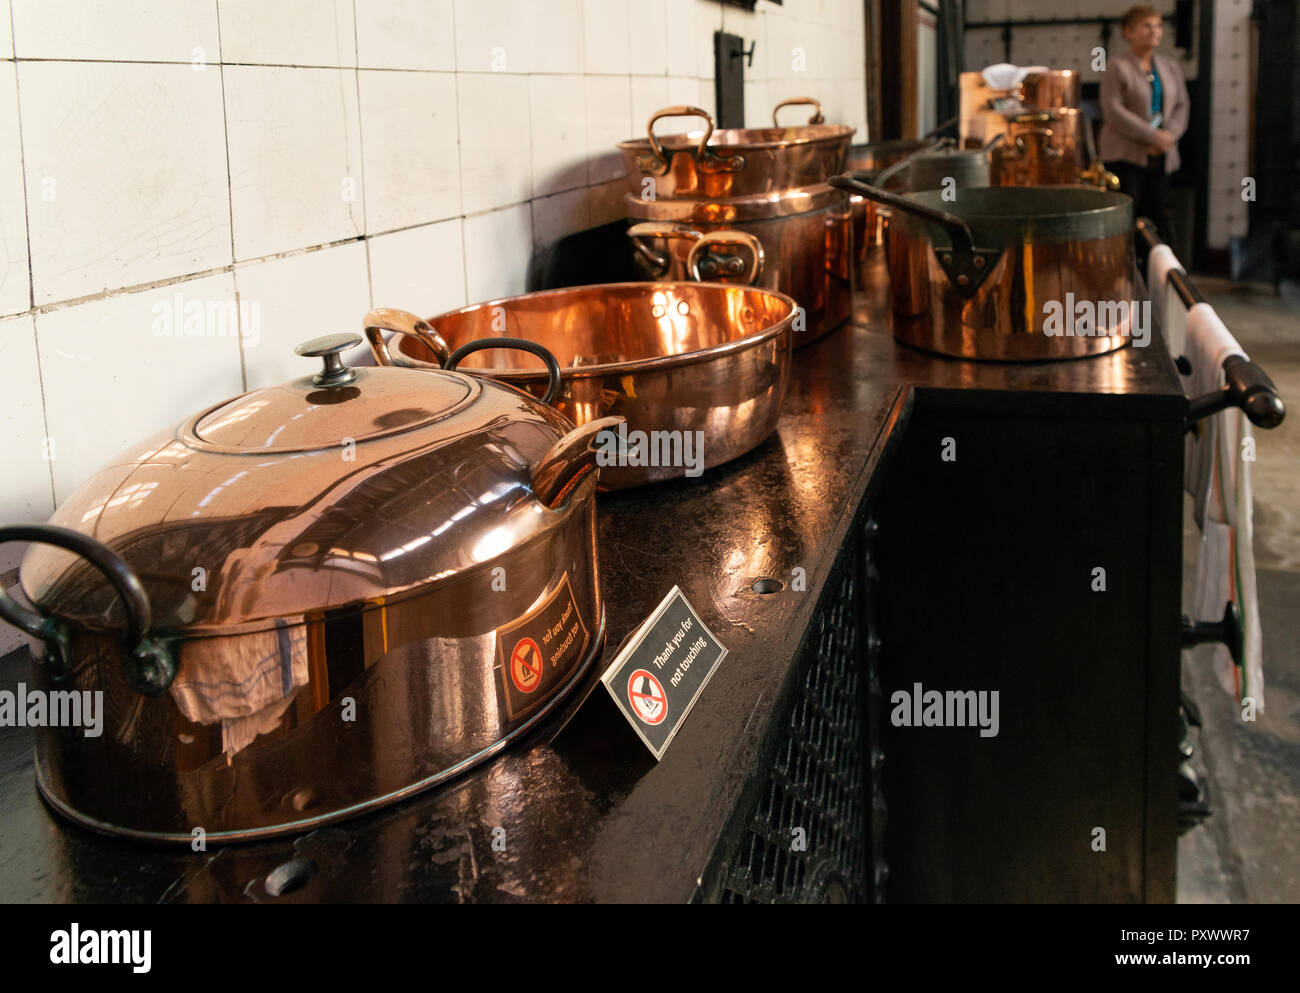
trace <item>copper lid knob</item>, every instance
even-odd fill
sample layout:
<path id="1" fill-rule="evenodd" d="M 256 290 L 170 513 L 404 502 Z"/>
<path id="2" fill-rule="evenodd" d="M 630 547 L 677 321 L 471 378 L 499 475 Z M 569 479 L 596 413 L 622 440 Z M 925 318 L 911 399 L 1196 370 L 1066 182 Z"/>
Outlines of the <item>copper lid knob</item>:
<path id="1" fill-rule="evenodd" d="M 357 376 L 356 370 L 343 364 L 339 353 L 360 344 L 362 340 L 360 336 L 348 332 L 314 338 L 295 347 L 295 354 L 306 357 L 319 357 L 323 359 L 323 369 L 315 374 L 312 381 L 315 385 L 325 387 L 336 387 L 345 385 L 355 380 Z"/>

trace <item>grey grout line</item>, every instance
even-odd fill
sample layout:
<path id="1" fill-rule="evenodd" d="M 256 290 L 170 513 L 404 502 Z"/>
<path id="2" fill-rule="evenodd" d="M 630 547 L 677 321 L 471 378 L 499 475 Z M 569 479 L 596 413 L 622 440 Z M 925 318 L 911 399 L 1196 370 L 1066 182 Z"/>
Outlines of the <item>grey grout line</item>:
<path id="1" fill-rule="evenodd" d="M 44 383 L 44 373 L 41 361 L 39 334 L 37 327 L 31 241 L 30 203 L 28 196 L 22 125 L 22 112 L 18 64 L 14 62 L 14 91 L 15 111 L 18 133 L 18 147 L 22 180 L 24 217 L 28 268 L 29 310 L 32 320 L 32 340 L 38 375 L 38 388 L 41 399 L 43 442 L 51 437 Z M 52 509 L 58 505 L 53 466 L 53 458 L 47 460 L 49 490 Z M 5 3 L 10 22 L 11 44 L 13 34 L 12 3 Z"/>
<path id="2" fill-rule="evenodd" d="M 361 73 L 356 5 L 354 0 L 352 7 L 353 14 L 354 54 L 357 64 L 355 72 L 355 80 L 357 96 L 359 151 L 361 163 L 362 213 L 362 228 L 365 233 L 363 244 L 368 306 L 374 309 L 373 271 L 371 263 L 369 221 L 366 206 L 364 118 L 362 110 Z"/>
<path id="3" fill-rule="evenodd" d="M 241 387 L 246 393 L 248 388 L 247 361 L 244 349 L 244 339 L 240 301 L 241 294 L 238 276 L 234 269 L 234 260 L 236 256 L 235 229 L 233 214 L 233 179 L 230 161 L 229 133 L 226 98 L 224 84 L 224 65 L 221 61 L 222 50 L 219 0 L 213 0 L 216 13 L 218 56 L 218 74 L 221 96 L 223 119 L 223 146 L 225 153 L 227 172 L 228 209 L 232 261 L 231 266 L 232 286 L 234 291 L 236 328 L 238 332 L 236 344 L 239 356 Z"/>
<path id="4" fill-rule="evenodd" d="M 467 305 L 472 302 L 469 295 L 469 271 L 465 231 L 464 190 L 463 161 L 461 127 L 462 117 L 459 99 L 459 71 L 454 80 L 457 128 L 457 167 L 458 197 L 461 209 L 460 220 L 460 231 L 462 287 L 464 301 Z M 454 0 L 453 4 L 451 22 L 452 50 L 454 54 L 457 50 L 455 4 L 460 0 Z M 531 107 L 529 113 L 530 141 L 531 147 Z"/>

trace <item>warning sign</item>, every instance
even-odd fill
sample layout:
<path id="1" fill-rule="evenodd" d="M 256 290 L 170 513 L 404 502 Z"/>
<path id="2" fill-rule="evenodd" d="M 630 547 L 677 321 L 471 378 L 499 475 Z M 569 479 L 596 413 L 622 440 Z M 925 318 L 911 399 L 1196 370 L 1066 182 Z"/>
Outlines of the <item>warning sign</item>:
<path id="1" fill-rule="evenodd" d="M 661 724 L 667 715 L 667 704 L 665 691 L 657 679 L 645 669 L 636 669 L 628 679 L 629 700 L 636 716 L 650 726 Z"/>
<path id="2" fill-rule="evenodd" d="M 661 759 L 709 680 L 727 654 L 727 650 L 713 635 L 679 589 L 675 586 L 628 642 L 602 676 L 602 682 L 634 730 L 657 759 Z"/>
<path id="3" fill-rule="evenodd" d="M 590 636 L 566 573 L 557 587 L 540 606 L 524 617 L 497 630 L 497 656 L 507 715 L 512 721 L 551 697 L 551 691 L 563 683 L 575 664 L 585 656 Z"/>

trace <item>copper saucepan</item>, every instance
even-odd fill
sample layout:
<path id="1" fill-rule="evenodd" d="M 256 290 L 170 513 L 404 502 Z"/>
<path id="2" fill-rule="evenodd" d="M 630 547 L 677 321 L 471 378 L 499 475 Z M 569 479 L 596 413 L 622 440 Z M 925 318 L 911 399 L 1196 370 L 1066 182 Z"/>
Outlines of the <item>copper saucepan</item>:
<path id="1" fill-rule="evenodd" d="M 609 415 L 625 416 L 627 438 L 643 431 L 652 457 L 612 454 L 601 463 L 601 488 L 613 490 L 697 474 L 744 454 L 768 437 L 776 427 L 789 381 L 795 301 L 781 293 L 736 284 L 663 282 L 608 284 L 552 290 L 485 302 L 424 320 L 402 310 L 380 309 L 367 314 L 364 326 L 377 362 L 436 369 L 449 349 L 488 333 L 535 342 L 554 353 L 561 367 L 561 390 L 555 405 L 579 426 Z M 508 359 L 501 353 L 479 352 L 464 367 L 539 394 L 547 376 L 539 361 Z M 395 356 L 383 339 L 383 331 L 398 333 Z"/>
<path id="2" fill-rule="evenodd" d="M 960 358 L 1017 361 L 1071 358 L 1109 352 L 1130 342 L 1133 299 L 1132 201 L 1125 195 L 1087 187 L 968 188 L 948 203 L 942 191 L 924 191 L 901 196 L 841 176 L 830 179 L 831 185 L 871 198 L 892 208 L 887 247 L 895 336 L 909 345 Z M 1094 321 L 1080 323 L 1074 318 L 1080 313 L 1096 315 Z"/>

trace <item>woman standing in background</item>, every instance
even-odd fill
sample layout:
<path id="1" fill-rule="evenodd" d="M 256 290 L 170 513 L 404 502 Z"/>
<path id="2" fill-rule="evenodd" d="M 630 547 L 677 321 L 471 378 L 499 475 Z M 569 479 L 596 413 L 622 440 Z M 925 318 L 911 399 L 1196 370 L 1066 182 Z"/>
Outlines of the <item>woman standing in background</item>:
<path id="1" fill-rule="evenodd" d="M 1155 53 L 1164 33 L 1161 12 L 1148 5 L 1136 5 L 1122 19 L 1122 30 L 1131 52 L 1109 56 L 1100 87 L 1100 101 L 1103 120 L 1099 141 L 1099 153 L 1107 168 L 1119 177 L 1122 191 L 1134 199 L 1134 217 L 1148 217 L 1157 224 L 1166 242 L 1174 242 L 1172 217 L 1168 201 L 1169 175 L 1180 166 L 1177 143 L 1188 127 L 1190 102 L 1182 71 L 1176 60 Z"/>

